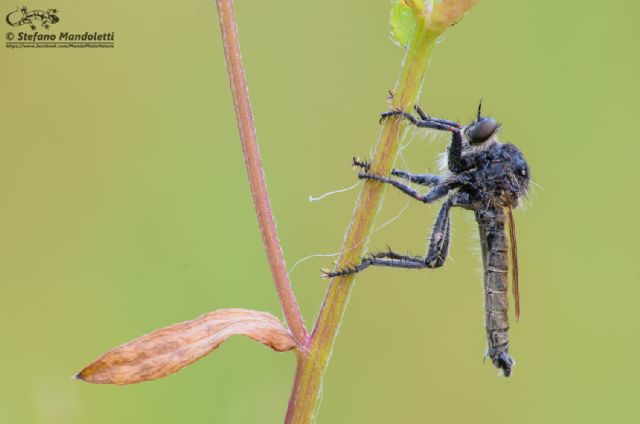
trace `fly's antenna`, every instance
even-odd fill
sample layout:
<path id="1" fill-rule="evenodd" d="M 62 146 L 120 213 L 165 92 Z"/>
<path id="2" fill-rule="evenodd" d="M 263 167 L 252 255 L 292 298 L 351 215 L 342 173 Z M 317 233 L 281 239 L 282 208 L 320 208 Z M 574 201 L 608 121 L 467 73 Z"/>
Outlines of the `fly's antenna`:
<path id="1" fill-rule="evenodd" d="M 481 117 L 482 101 L 484 100 L 481 98 L 479 102 L 477 113 L 477 121 L 480 121 Z"/>

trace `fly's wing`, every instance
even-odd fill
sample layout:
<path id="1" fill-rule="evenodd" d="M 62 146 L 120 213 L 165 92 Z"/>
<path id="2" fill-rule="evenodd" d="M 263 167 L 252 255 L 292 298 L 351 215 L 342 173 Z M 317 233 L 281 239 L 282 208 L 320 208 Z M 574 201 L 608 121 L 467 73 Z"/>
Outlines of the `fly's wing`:
<path id="1" fill-rule="evenodd" d="M 511 207 L 506 207 L 509 230 L 510 248 L 511 269 L 512 275 L 512 289 L 515 306 L 515 313 L 516 321 L 518 321 L 520 316 L 520 308 L 519 285 L 518 275 L 519 271 L 518 268 L 517 245 L 515 223 Z"/>

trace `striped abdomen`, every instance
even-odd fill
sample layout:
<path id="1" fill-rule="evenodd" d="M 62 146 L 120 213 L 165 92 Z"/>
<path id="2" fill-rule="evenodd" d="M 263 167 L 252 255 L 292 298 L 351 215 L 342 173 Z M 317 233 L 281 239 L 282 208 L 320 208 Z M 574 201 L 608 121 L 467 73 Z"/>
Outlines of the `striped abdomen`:
<path id="1" fill-rule="evenodd" d="M 501 207 L 476 210 L 476 219 L 478 223 L 482 250 L 484 274 L 485 306 L 486 312 L 485 324 L 487 333 L 488 345 L 488 355 L 495 366 L 503 371 L 505 376 L 510 376 L 512 367 L 514 362 L 507 351 L 509 342 L 508 335 L 509 324 L 508 317 L 508 283 L 509 259 L 507 235 L 505 230 L 506 216 Z"/>

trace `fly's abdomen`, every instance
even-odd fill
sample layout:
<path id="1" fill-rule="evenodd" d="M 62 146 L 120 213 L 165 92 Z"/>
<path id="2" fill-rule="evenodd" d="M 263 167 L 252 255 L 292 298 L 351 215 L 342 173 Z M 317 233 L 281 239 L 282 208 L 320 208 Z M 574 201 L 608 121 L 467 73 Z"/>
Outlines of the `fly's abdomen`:
<path id="1" fill-rule="evenodd" d="M 505 227 L 506 217 L 501 208 L 477 211 L 476 216 L 479 226 L 483 258 L 484 276 L 485 306 L 486 314 L 485 321 L 488 343 L 488 355 L 495 366 L 503 371 L 505 376 L 509 376 L 513 365 L 513 361 L 508 352 L 509 341 L 508 336 L 509 323 L 508 318 L 508 245 Z"/>

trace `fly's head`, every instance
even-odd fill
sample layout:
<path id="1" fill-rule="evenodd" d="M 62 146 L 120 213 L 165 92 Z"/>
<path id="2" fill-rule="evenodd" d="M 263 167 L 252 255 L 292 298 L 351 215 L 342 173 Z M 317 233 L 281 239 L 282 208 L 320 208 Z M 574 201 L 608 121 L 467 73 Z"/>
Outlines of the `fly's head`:
<path id="1" fill-rule="evenodd" d="M 490 117 L 481 116 L 482 101 L 480 101 L 478 108 L 476 120 L 468 125 L 464 129 L 464 133 L 470 145 L 474 146 L 480 145 L 492 139 L 497 133 L 501 125 L 494 119 Z"/>
<path id="2" fill-rule="evenodd" d="M 479 145 L 484 143 L 494 137 L 497 133 L 500 126 L 493 118 L 487 117 L 482 117 L 481 119 L 465 127 L 464 131 L 471 146 L 472 145 Z"/>
<path id="3" fill-rule="evenodd" d="M 480 102 L 475 120 L 462 130 L 468 144 L 467 156 L 475 169 L 474 173 L 476 188 L 486 202 L 497 206 L 510 207 L 517 207 L 522 196 L 526 194 L 530 179 L 530 173 L 528 165 L 519 149 L 512 144 L 503 144 L 497 141 L 496 136 L 500 129 L 500 125 L 494 118 L 482 116 L 481 111 L 482 102 Z"/>

